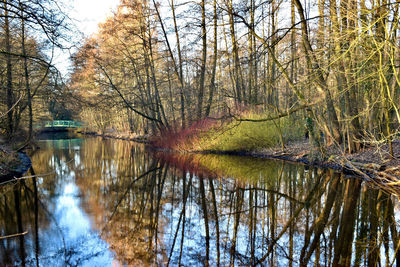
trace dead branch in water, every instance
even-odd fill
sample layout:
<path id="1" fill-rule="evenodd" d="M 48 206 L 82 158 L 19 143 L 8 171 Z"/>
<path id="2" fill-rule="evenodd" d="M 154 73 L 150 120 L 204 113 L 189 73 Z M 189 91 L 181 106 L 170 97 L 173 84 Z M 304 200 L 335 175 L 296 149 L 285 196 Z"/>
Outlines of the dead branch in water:
<path id="1" fill-rule="evenodd" d="M 341 164 L 343 167 L 360 175 L 364 178 L 369 182 L 375 185 L 379 188 L 389 193 L 400 197 L 400 166 L 392 167 L 387 169 L 382 165 L 374 163 L 364 163 L 354 162 L 346 160 L 346 162 Z"/>
<path id="2" fill-rule="evenodd" d="M 5 239 L 16 237 L 25 235 L 29 232 L 26 231 L 22 233 L 11 234 L 13 235 L 0 236 L 0 240 Z"/>

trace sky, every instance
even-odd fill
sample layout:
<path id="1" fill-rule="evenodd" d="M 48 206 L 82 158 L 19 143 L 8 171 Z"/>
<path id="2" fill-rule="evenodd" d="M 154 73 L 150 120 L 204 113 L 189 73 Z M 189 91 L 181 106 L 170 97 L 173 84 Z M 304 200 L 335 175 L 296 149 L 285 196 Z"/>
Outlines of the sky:
<path id="1" fill-rule="evenodd" d="M 72 21 L 74 25 L 73 28 L 81 32 L 75 33 L 74 31 L 73 37 L 76 44 L 84 39 L 84 38 L 96 33 L 98 24 L 105 21 L 107 17 L 112 16 L 112 12 L 117 6 L 120 0 L 61 0 L 61 5 Z M 56 50 L 56 57 L 54 63 L 64 76 L 66 76 L 71 65 L 70 58 L 69 60 L 70 54 L 77 50 L 73 49 L 69 50 Z"/>
<path id="2" fill-rule="evenodd" d="M 112 10 L 116 8 L 120 0 L 68 0 L 71 4 L 72 9 L 70 14 L 71 18 L 75 20 L 79 30 L 81 30 L 84 34 L 89 35 L 96 32 L 98 23 L 105 21 L 106 18 L 112 14 Z"/>

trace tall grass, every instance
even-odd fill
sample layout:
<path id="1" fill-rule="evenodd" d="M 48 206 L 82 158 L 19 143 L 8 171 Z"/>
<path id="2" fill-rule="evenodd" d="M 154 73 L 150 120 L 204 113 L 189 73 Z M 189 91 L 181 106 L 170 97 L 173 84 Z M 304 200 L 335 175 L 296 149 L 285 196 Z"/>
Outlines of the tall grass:
<path id="1" fill-rule="evenodd" d="M 253 122 L 232 120 L 223 123 L 214 121 L 207 119 L 194 123 L 189 127 L 180 131 L 172 131 L 163 133 L 162 136 L 153 140 L 153 145 L 161 147 L 184 151 L 250 151 L 277 146 L 281 143 L 281 136 L 284 142 L 301 139 L 304 133 L 302 120 L 294 117 L 286 117 L 274 121 L 258 122 Z M 240 116 L 252 119 L 259 119 L 267 116 L 266 115 L 247 112 Z"/>

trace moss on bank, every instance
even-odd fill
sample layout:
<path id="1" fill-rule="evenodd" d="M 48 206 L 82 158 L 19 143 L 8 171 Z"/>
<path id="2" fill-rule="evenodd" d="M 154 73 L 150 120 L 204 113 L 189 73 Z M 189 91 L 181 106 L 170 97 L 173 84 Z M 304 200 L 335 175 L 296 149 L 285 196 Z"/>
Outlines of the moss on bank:
<path id="1" fill-rule="evenodd" d="M 271 121 L 254 123 L 246 121 L 242 122 L 234 121 L 219 129 L 215 129 L 199 138 L 199 150 L 233 151 L 251 151 L 263 148 L 268 148 L 281 145 L 282 140 L 284 144 L 291 140 L 298 140 L 304 135 L 298 122 L 287 118 L 283 118 L 275 122 Z"/>
<path id="2" fill-rule="evenodd" d="M 188 128 L 178 131 L 172 131 L 164 133 L 161 136 L 154 138 L 152 144 L 157 147 L 165 148 L 180 151 L 217 151 L 221 152 L 232 151 L 252 151 L 279 146 L 288 142 L 302 139 L 304 136 L 304 127 L 301 119 L 297 119 L 293 117 L 286 117 L 274 121 L 256 122 L 232 120 L 225 122 L 214 121 L 207 119 L 195 123 Z M 265 118 L 266 114 L 246 114 L 246 119 L 256 119 Z"/>

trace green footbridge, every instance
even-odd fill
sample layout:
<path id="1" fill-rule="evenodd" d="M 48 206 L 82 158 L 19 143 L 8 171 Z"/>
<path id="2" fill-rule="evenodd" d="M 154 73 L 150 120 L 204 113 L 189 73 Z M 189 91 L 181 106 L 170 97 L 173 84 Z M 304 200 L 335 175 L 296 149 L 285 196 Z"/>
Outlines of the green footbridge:
<path id="1" fill-rule="evenodd" d="M 43 127 L 46 129 L 62 129 L 75 128 L 79 128 L 88 127 L 84 123 L 79 121 L 65 120 L 55 120 L 53 121 L 45 121 Z"/>

